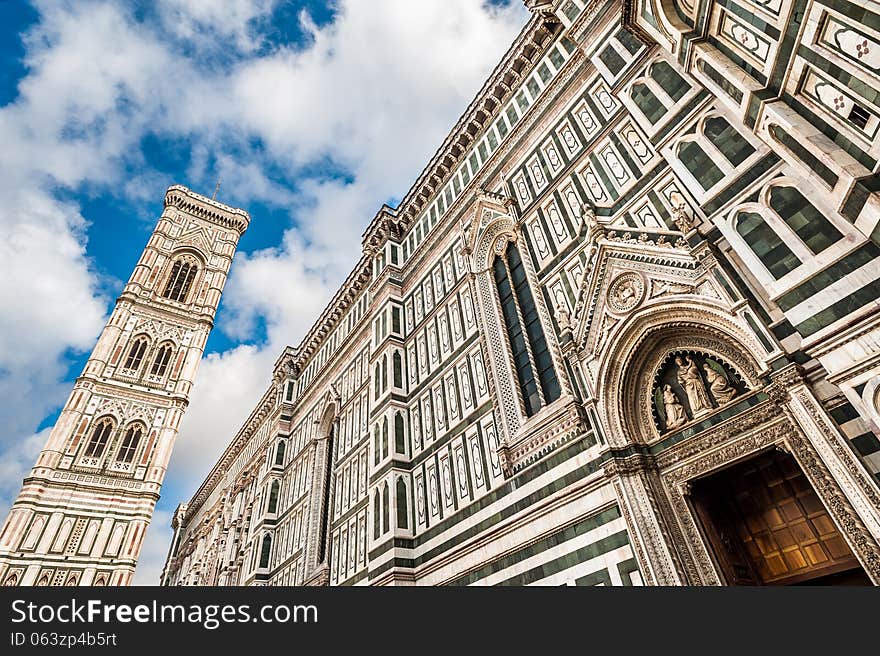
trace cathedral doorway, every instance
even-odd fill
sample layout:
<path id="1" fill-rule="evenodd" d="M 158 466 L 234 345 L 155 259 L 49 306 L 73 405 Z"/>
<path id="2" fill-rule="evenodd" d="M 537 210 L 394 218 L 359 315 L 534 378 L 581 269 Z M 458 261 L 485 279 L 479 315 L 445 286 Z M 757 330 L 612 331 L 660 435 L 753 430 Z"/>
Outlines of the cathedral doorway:
<path id="1" fill-rule="evenodd" d="M 691 498 L 697 516 L 724 578 L 729 585 L 871 585 L 870 581 L 795 459 L 784 451 L 772 449 L 711 475 L 692 481 Z"/>

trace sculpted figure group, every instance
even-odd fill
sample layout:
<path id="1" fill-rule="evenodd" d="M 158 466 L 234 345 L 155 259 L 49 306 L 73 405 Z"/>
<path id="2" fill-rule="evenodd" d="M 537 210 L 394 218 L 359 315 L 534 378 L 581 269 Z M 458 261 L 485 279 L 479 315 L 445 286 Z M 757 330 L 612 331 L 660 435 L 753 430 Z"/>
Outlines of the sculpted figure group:
<path id="1" fill-rule="evenodd" d="M 675 356 L 676 380 L 685 393 L 692 418 L 697 418 L 707 413 L 713 408 L 712 399 L 718 407 L 728 403 L 736 396 L 737 391 L 729 382 L 726 376 L 714 368 L 707 362 L 703 364 L 703 374 L 692 357 L 685 355 Z M 671 385 L 665 384 L 662 389 L 662 400 L 665 412 L 665 423 L 667 430 L 676 428 L 689 421 L 684 407 Z"/>

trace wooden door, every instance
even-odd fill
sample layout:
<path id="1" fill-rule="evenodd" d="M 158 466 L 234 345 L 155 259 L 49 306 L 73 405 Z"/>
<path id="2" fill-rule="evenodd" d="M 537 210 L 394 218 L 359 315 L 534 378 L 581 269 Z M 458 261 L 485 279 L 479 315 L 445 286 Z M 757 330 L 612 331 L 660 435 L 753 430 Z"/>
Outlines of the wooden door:
<path id="1" fill-rule="evenodd" d="M 792 456 L 776 449 L 759 455 L 707 478 L 695 481 L 693 488 L 694 507 L 726 581 L 731 585 L 854 584 L 871 584 L 813 488 Z"/>

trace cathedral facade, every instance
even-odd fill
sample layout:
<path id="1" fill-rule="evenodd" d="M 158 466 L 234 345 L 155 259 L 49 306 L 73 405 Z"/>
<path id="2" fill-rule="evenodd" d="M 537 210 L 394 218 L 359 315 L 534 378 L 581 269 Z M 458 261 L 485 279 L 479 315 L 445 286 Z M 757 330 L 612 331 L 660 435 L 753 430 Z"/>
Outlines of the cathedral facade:
<path id="1" fill-rule="evenodd" d="M 880 144 L 880 5 L 873 1 L 769 0 L 532 0 L 532 18 L 397 208 L 382 207 L 363 235 L 363 256 L 303 341 L 279 355 L 271 384 L 194 496 L 175 512 L 173 541 L 161 582 L 168 585 L 411 584 L 671 585 L 880 583 L 880 455 L 878 401 L 880 378 L 880 207 L 876 174 Z"/>
<path id="2" fill-rule="evenodd" d="M 880 154 L 880 3 L 867 0 L 526 0 L 532 17 L 396 209 L 383 205 L 363 234 L 361 258 L 301 343 L 280 353 L 267 390 L 191 499 L 177 507 L 163 585 L 735 585 L 880 583 L 880 198 L 877 173 Z M 41 492 L 27 486 L 65 478 L 61 431 L 29 478 L 0 539 L 3 581 L 34 583 L 58 538 L 31 537 Z M 26 568 L 35 539 L 44 561 Z M 100 419 L 94 411 L 81 422 L 86 433 Z M 145 500 L 138 520 L 145 524 L 152 506 Z"/>

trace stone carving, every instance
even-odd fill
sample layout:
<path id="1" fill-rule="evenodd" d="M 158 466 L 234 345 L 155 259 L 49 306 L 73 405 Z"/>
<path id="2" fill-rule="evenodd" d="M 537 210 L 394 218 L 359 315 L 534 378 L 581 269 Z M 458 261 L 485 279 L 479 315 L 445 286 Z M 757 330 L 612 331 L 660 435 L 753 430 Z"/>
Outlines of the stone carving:
<path id="1" fill-rule="evenodd" d="M 570 314 L 564 306 L 558 305 L 555 310 L 557 321 L 561 332 L 570 332 L 572 328 L 572 323 Z"/>
<path id="2" fill-rule="evenodd" d="M 667 280 L 652 280 L 651 298 L 659 297 L 664 295 L 683 294 L 694 293 L 694 286 L 685 284 L 678 283 Z"/>
<path id="3" fill-rule="evenodd" d="M 672 212 L 672 221 L 682 233 L 687 234 L 693 227 L 693 222 L 686 212 L 685 205 L 682 204 L 675 207 Z"/>
<path id="4" fill-rule="evenodd" d="M 730 385 L 725 375 L 717 370 L 707 361 L 703 365 L 706 379 L 709 384 L 709 389 L 713 398 L 719 406 L 723 405 L 731 401 L 737 395 L 737 390 Z"/>
<path id="5" fill-rule="evenodd" d="M 616 312 L 621 313 L 630 311 L 640 303 L 644 297 L 645 287 L 641 277 L 637 274 L 633 273 L 626 273 L 619 276 L 611 285 L 608 292 L 608 303 L 611 309 Z"/>
<path id="6" fill-rule="evenodd" d="M 687 355 L 675 357 L 675 362 L 678 367 L 677 378 L 679 383 L 686 392 L 691 411 L 694 417 L 704 414 L 712 408 L 705 386 L 696 363 Z"/>
<path id="7" fill-rule="evenodd" d="M 665 410 L 665 423 L 667 429 L 673 429 L 687 422 L 687 418 L 684 408 L 669 384 L 664 385 L 662 394 L 663 400 L 663 406 Z"/>

